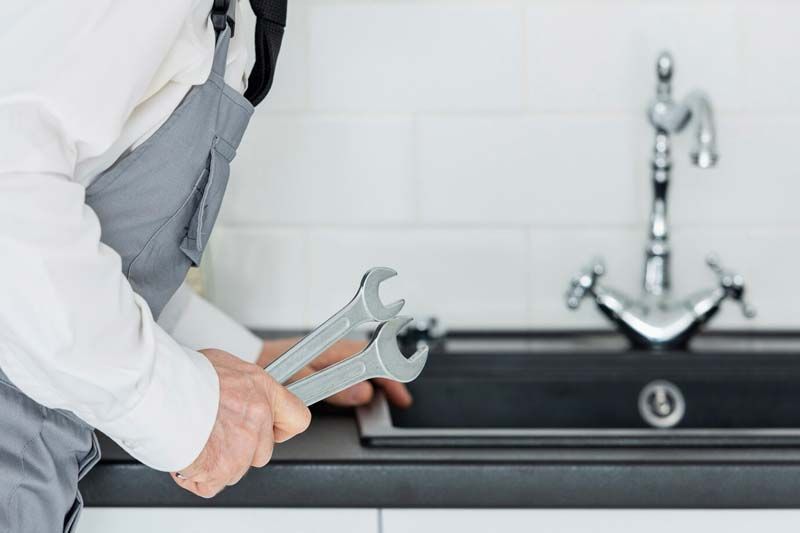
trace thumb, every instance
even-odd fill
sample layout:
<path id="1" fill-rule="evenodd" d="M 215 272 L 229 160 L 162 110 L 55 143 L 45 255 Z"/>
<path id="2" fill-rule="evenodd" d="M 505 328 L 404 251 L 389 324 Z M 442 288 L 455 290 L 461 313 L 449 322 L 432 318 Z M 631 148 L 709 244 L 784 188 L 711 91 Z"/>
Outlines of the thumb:
<path id="1" fill-rule="evenodd" d="M 274 437 L 276 442 L 283 442 L 306 430 L 310 424 L 311 420 L 311 414 L 309 410 L 298 397 L 291 393 L 284 387 L 269 377 L 270 383 L 272 401 L 270 402 L 273 412 Z"/>

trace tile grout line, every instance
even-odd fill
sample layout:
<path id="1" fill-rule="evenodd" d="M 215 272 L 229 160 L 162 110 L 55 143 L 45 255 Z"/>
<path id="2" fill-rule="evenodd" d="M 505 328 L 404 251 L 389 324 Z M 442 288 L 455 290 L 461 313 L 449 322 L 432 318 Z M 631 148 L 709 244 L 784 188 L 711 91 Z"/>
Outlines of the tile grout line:
<path id="1" fill-rule="evenodd" d="M 312 248 L 313 234 L 313 229 L 307 229 L 302 230 L 304 266 L 303 267 L 305 282 L 303 290 L 304 296 L 302 319 L 305 326 L 311 322 L 311 312 L 313 295 L 312 290 L 314 271 L 312 263 L 313 252 Z"/>
<path id="2" fill-rule="evenodd" d="M 417 226 L 421 224 L 423 219 L 422 214 L 422 179 L 420 171 L 421 147 L 419 125 L 419 118 L 415 113 L 412 117 L 411 130 L 411 167 L 412 211 L 413 225 Z"/>

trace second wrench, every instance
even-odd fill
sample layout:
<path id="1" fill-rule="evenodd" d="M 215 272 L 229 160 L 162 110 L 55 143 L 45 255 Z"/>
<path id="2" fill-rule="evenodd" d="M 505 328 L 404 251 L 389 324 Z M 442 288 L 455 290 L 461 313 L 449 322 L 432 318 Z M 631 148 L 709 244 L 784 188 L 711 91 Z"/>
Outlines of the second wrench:
<path id="1" fill-rule="evenodd" d="M 267 367 L 266 371 L 278 382 L 282 384 L 352 330 L 360 325 L 370 321 L 383 322 L 397 316 L 406 301 L 400 300 L 384 306 L 379 297 L 379 286 L 383 281 L 397 275 L 397 271 L 384 267 L 377 267 L 369 270 L 363 277 L 356 295 L 346 306 L 301 340 Z"/>
<path id="2" fill-rule="evenodd" d="M 312 405 L 360 382 L 374 378 L 384 378 L 403 383 L 407 383 L 417 378 L 425 366 L 428 355 L 428 346 L 420 347 L 410 358 L 406 358 L 400 350 L 397 343 L 397 335 L 412 319 L 408 317 L 396 317 L 380 325 L 368 346 L 360 353 L 289 385 L 288 390 L 300 398 L 306 406 Z"/>

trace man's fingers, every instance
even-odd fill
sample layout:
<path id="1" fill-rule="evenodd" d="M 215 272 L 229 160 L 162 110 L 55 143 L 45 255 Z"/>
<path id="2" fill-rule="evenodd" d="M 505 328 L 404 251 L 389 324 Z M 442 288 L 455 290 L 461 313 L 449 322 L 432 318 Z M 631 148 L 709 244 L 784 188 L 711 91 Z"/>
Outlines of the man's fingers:
<path id="1" fill-rule="evenodd" d="M 271 387 L 274 392 L 271 404 L 273 408 L 273 414 L 274 438 L 275 442 L 284 442 L 307 429 L 311 421 L 311 413 L 298 397 L 291 393 L 286 389 L 273 381 Z"/>
<path id="2" fill-rule="evenodd" d="M 374 388 L 370 382 L 362 382 L 342 391 L 327 399 L 330 404 L 342 407 L 351 407 L 363 405 L 371 401 L 374 394 Z"/>
<path id="3" fill-rule="evenodd" d="M 171 476 L 175 483 L 182 488 L 198 496 L 205 498 L 211 498 L 220 492 L 224 488 L 223 485 L 197 482 L 187 479 L 183 479 L 177 476 L 176 473 L 172 473 Z"/>
<path id="4" fill-rule="evenodd" d="M 339 341 L 333 346 L 327 350 L 311 363 L 312 368 L 319 370 L 350 357 L 362 351 L 368 344 L 364 341 L 348 339 L 344 339 Z"/>
<path id="5" fill-rule="evenodd" d="M 346 339 L 338 342 L 293 376 L 291 382 L 296 381 L 348 358 L 364 349 L 366 342 Z M 364 382 L 353 386 L 325 400 L 330 404 L 343 407 L 350 407 L 363 405 L 371 401 L 374 394 L 374 386 L 369 382 Z M 385 391 L 388 401 L 393 405 L 403 408 L 409 407 L 413 402 L 412 396 L 404 384 L 385 379 L 374 380 Z M 276 428 L 276 436 L 280 433 Z"/>
<path id="6" fill-rule="evenodd" d="M 287 382 L 288 385 L 299 380 L 312 374 L 316 372 L 316 367 L 311 365 L 307 365 L 309 366 L 304 367 L 293 375 Z"/>
<path id="7" fill-rule="evenodd" d="M 213 484 L 205 483 L 196 483 L 194 489 L 190 491 L 203 498 L 209 499 L 217 495 L 224 489 L 224 485 Z"/>
<path id="8" fill-rule="evenodd" d="M 206 448 L 204 456 L 203 454 L 196 462 L 180 471 L 178 476 L 176 472 L 173 476 L 176 480 L 188 481 L 196 483 L 201 482 L 207 483 L 213 481 L 212 476 L 214 475 L 208 467 L 209 456 L 215 455 L 214 450 Z M 213 459 L 216 463 L 220 458 L 216 457 Z"/>
<path id="9" fill-rule="evenodd" d="M 375 381 L 384 391 L 389 402 L 394 405 L 401 408 L 406 408 L 411 406 L 413 402 L 413 399 L 405 384 L 386 379 L 376 379 Z"/>
<path id="10" fill-rule="evenodd" d="M 225 486 L 231 486 L 235 485 L 246 475 L 250 468 L 250 465 L 242 465 L 238 470 L 234 472 L 232 476 L 226 481 Z"/>
<path id="11" fill-rule="evenodd" d="M 370 402 L 374 394 L 374 387 L 371 382 L 362 382 L 347 389 L 327 399 L 327 401 L 333 405 L 344 407 L 351 407 L 364 405 Z M 388 401 L 393 405 L 402 408 L 410 407 L 413 402 L 413 398 L 405 385 L 401 383 L 386 379 L 377 379 L 372 380 L 381 387 L 385 392 Z"/>
<path id="12" fill-rule="evenodd" d="M 267 465 L 271 458 L 274 450 L 274 434 L 272 426 L 264 425 L 262 428 L 259 438 L 259 443 L 256 449 L 251 465 L 257 468 L 261 468 Z"/>

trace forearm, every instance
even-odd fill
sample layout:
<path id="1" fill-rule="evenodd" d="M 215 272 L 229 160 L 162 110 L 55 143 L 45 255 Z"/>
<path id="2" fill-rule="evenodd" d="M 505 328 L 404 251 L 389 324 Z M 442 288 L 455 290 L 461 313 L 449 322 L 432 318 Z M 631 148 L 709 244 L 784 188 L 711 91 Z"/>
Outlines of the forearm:
<path id="1" fill-rule="evenodd" d="M 83 188 L 65 177 L 53 175 L 0 173 L 0 257 L 0 281 L 3 297 L 0 301 L 0 367 L 24 393 L 47 407 L 68 409 L 108 434 L 139 459 L 155 468 L 171 471 L 189 465 L 202 448 L 216 416 L 218 387 L 214 370 L 202 355 L 182 347 L 155 323 L 145 302 L 135 294 L 121 272 L 119 255 L 100 242 L 100 226 L 94 213 L 83 204 Z"/>

